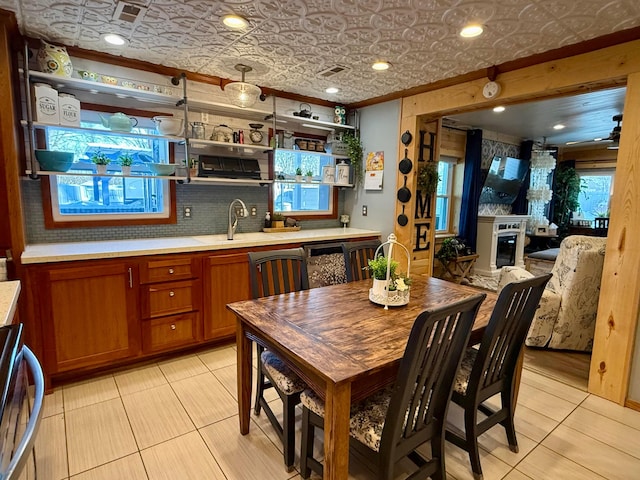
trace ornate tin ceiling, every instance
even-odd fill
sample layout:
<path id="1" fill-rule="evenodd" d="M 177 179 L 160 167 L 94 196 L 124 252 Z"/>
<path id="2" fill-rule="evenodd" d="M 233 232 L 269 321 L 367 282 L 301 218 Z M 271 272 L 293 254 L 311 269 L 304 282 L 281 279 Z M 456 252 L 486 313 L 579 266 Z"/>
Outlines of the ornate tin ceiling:
<path id="1" fill-rule="evenodd" d="M 640 3 L 636 0 L 400 0 L 147 0 L 126 2 L 145 8 L 133 23 L 113 18 L 118 4 L 110 0 L 0 0 L 0 8 L 15 12 L 22 32 L 28 36 L 47 39 L 51 42 L 75 46 L 239 81 L 234 64 L 243 63 L 254 67 L 246 77 L 247 81 L 270 88 L 345 103 L 362 101 L 462 74 L 640 25 Z M 242 32 L 228 30 L 219 19 L 228 12 L 243 15 L 249 22 L 249 27 Z M 485 34 L 475 39 L 462 39 L 457 32 L 469 21 L 484 24 Z M 128 40 L 126 46 L 119 48 L 107 46 L 100 37 L 103 33 L 118 33 Z M 374 72 L 370 65 L 380 58 L 392 62 L 391 70 Z M 344 71 L 327 78 L 319 73 L 337 66 L 347 67 Z M 328 86 L 338 87 L 340 92 L 332 95 L 324 93 Z"/>

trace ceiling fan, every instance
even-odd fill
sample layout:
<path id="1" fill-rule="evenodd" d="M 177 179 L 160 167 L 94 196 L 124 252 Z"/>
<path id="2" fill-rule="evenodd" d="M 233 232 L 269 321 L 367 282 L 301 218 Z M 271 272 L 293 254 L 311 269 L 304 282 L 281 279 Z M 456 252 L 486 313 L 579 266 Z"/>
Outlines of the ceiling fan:
<path id="1" fill-rule="evenodd" d="M 617 122 L 617 125 L 613 128 L 608 137 L 604 138 L 595 138 L 591 140 L 567 142 L 567 145 L 575 145 L 584 143 L 613 142 L 606 148 L 611 149 L 617 149 L 619 145 L 619 141 L 621 133 L 621 123 L 623 118 L 623 114 L 617 114 L 612 117 L 612 121 Z"/>

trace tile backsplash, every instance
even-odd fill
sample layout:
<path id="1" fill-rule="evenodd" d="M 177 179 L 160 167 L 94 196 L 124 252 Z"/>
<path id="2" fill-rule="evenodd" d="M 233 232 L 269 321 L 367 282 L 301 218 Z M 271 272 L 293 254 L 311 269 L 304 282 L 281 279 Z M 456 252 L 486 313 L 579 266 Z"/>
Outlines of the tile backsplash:
<path id="1" fill-rule="evenodd" d="M 236 198 L 240 198 L 250 208 L 255 205 L 258 214 L 238 221 L 237 233 L 258 231 L 262 228 L 268 200 L 268 187 L 243 186 L 195 185 L 176 184 L 177 223 L 163 225 L 116 226 L 93 228 L 73 228 L 45 229 L 40 182 L 24 178 L 21 185 L 23 200 L 27 244 L 114 240 L 220 234 L 226 234 L 227 228 L 229 203 Z M 327 228 L 340 226 L 339 220 L 301 221 L 302 228 Z M 188 219 L 182 218 L 183 206 L 192 206 L 192 217 Z M 343 201 L 344 192 L 340 192 L 340 202 Z"/>

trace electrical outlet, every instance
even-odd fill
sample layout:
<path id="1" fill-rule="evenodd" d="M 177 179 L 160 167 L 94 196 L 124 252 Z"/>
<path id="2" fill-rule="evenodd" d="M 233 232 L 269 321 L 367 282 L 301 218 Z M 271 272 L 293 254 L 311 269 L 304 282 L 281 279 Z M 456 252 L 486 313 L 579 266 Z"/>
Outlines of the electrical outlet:
<path id="1" fill-rule="evenodd" d="M 183 218 L 192 218 L 192 207 L 190 206 L 184 206 L 183 209 Z"/>
<path id="2" fill-rule="evenodd" d="M 366 205 L 363 205 L 362 208 L 362 214 L 363 216 L 367 216 L 368 209 Z"/>
<path id="3" fill-rule="evenodd" d="M 204 123 L 208 123 L 209 121 L 209 114 L 205 112 L 202 112 L 201 115 L 201 121 Z"/>
<path id="4" fill-rule="evenodd" d="M 235 213 L 237 217 L 242 218 L 240 217 L 244 217 L 243 210 L 244 209 L 240 207 L 236 207 Z"/>
<path id="5" fill-rule="evenodd" d="M 255 206 L 251 206 L 250 209 L 250 215 L 253 216 L 257 216 L 257 207 Z"/>

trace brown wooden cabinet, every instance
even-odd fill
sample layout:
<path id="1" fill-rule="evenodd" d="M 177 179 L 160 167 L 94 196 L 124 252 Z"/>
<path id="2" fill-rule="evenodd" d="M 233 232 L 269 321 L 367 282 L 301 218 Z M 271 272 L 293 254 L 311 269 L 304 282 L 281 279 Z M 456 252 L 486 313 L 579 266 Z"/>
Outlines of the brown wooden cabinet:
<path id="1" fill-rule="evenodd" d="M 201 256 L 185 254 L 146 258 L 141 265 L 140 273 L 141 293 L 141 318 L 142 348 L 144 354 L 166 351 L 198 343 L 202 338 L 201 309 L 202 288 L 200 279 L 201 273 Z"/>
<path id="2" fill-rule="evenodd" d="M 140 349 L 140 338 L 138 320 L 137 268 L 135 263 L 119 261 L 87 262 L 79 266 L 47 268 L 43 271 L 40 296 L 43 331 L 47 373 L 57 373 L 80 368 L 106 365 L 114 361 L 136 356 Z"/>
<path id="3" fill-rule="evenodd" d="M 226 309 L 226 304 L 251 298 L 248 262 L 247 252 L 241 253 L 225 254 L 206 257 L 204 261 L 204 285 L 204 340 L 214 339 L 234 335 L 236 330 L 236 319 L 234 314 Z"/>

